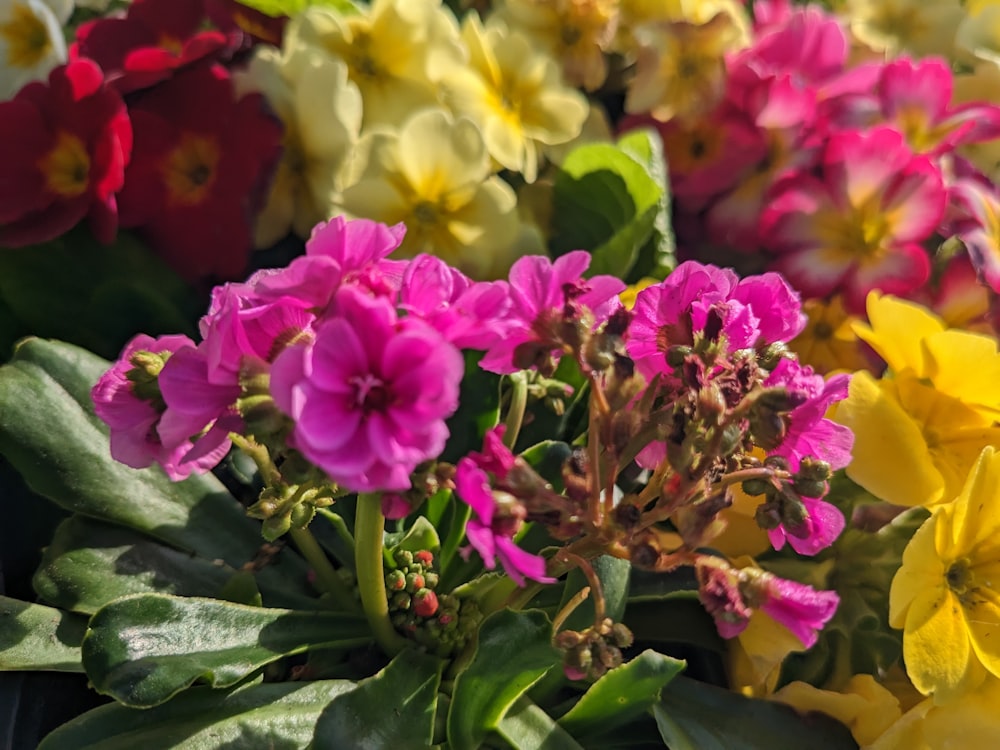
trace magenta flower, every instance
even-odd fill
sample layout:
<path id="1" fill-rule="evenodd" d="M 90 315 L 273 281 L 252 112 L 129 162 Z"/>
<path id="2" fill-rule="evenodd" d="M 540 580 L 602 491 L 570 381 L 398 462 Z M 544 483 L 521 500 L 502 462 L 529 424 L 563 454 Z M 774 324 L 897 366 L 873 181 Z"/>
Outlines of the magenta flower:
<path id="1" fill-rule="evenodd" d="M 502 443 L 503 427 L 498 426 L 485 435 L 483 453 L 472 453 L 459 461 L 456 469 L 455 482 L 457 495 L 472 509 L 474 515 L 466 524 L 466 534 L 470 544 L 480 555 L 487 569 L 494 570 L 498 556 L 504 570 L 519 586 L 523 586 L 526 578 L 544 583 L 551 583 L 556 580 L 545 575 L 545 559 L 518 548 L 512 537 L 522 528 L 526 513 L 524 506 L 514 497 L 502 492 L 503 503 L 499 503 L 491 488 L 490 475 L 501 483 L 514 465 L 515 457 Z M 462 552 L 467 558 L 469 549 Z"/>
<path id="2" fill-rule="evenodd" d="M 742 570 L 746 581 L 747 598 L 752 604 L 789 629 L 807 649 L 814 646 L 818 638 L 818 633 L 834 615 L 839 605 L 839 597 L 835 591 L 816 590 L 807 585 L 784 579 L 752 568 Z"/>
<path id="3" fill-rule="evenodd" d="M 114 459 L 133 468 L 145 468 L 154 463 L 161 464 L 173 480 L 180 479 L 195 471 L 210 468 L 197 461 L 185 461 L 185 455 L 190 449 L 190 444 L 165 446 L 158 433 L 157 428 L 165 408 L 157 379 L 164 362 L 179 350 L 193 347 L 193 342 L 187 336 L 173 335 L 154 339 L 141 333 L 129 342 L 114 365 L 101 376 L 91 393 L 96 415 L 110 427 L 110 451 Z"/>
<path id="4" fill-rule="evenodd" d="M 271 372 L 271 391 L 277 405 L 296 422 L 289 442 L 341 486 L 355 492 L 410 489 L 410 475 L 419 463 L 439 456 L 449 433 L 444 421 L 457 409 L 459 384 L 465 367 L 460 352 L 423 321 L 413 318 L 399 319 L 390 301 L 383 297 L 372 297 L 352 285 L 340 288 L 333 303 L 336 313 L 318 325 L 312 346 L 297 345 L 285 349 L 274 362 Z"/>
<path id="5" fill-rule="evenodd" d="M 590 255 L 585 251 L 572 251 L 553 261 L 541 256 L 526 256 L 519 259 L 512 266 L 509 277 L 512 306 L 508 319 L 512 329 L 488 350 L 479 365 L 489 371 L 502 374 L 515 372 L 521 368 L 515 363 L 515 351 L 525 345 L 535 345 L 540 349 L 550 348 L 557 357 L 556 337 L 552 331 L 553 325 L 565 319 L 567 311 L 576 316 L 590 315 L 595 326 L 604 322 L 620 304 L 617 295 L 626 288 L 624 282 L 614 277 L 601 275 L 586 279 L 582 276 L 590 264 Z"/>
<path id="6" fill-rule="evenodd" d="M 778 256 L 773 266 L 807 297 L 824 297 L 841 292 L 849 309 L 863 312 L 865 296 L 874 288 L 895 295 L 905 295 L 927 281 L 931 264 L 921 244 L 935 231 L 944 211 L 946 195 L 938 168 L 926 157 L 911 154 L 901 134 L 889 128 L 877 128 L 867 133 L 847 132 L 830 136 L 825 152 L 820 176 L 802 172 L 777 185 L 761 218 L 761 236 Z"/>

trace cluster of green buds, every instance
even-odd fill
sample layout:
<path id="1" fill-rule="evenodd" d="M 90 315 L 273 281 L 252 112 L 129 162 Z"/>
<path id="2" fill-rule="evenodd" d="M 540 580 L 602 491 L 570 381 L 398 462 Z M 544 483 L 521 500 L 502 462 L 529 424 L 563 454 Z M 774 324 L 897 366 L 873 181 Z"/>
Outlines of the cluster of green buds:
<path id="1" fill-rule="evenodd" d="M 563 630 L 556 634 L 552 643 L 563 652 L 563 671 L 570 680 L 598 679 L 611 669 L 621 665 L 623 661 L 622 649 L 631 646 L 633 642 L 633 634 L 623 623 L 615 623 L 611 618 L 603 618 L 599 625 L 593 625 L 581 631 Z"/>
<path id="2" fill-rule="evenodd" d="M 807 534 L 805 523 L 809 515 L 801 498 L 820 498 L 826 493 L 832 473 L 830 465 L 823 461 L 807 457 L 802 460 L 798 472 L 790 474 L 788 461 L 779 456 L 769 456 L 762 463 L 762 468 L 771 469 L 771 476 L 748 479 L 742 483 L 742 489 L 748 495 L 765 497 L 765 501 L 757 507 L 755 518 L 760 527 L 767 530 L 783 525 L 790 535 Z"/>
<path id="3" fill-rule="evenodd" d="M 475 632 L 482 619 L 482 614 L 474 601 L 449 594 L 439 596 L 435 590 L 439 583 L 439 575 L 434 569 L 434 555 L 428 550 L 417 551 L 397 550 L 393 554 L 394 567 L 387 572 L 385 578 L 391 622 L 397 631 L 420 644 L 435 655 L 446 657 L 461 648 Z"/>
<path id="4" fill-rule="evenodd" d="M 261 491 L 258 501 L 247 509 L 248 516 L 262 520 L 262 535 L 268 542 L 273 542 L 293 528 L 298 529 L 306 528 L 313 518 L 317 509 L 327 507 L 333 504 L 339 494 L 331 484 L 323 483 L 317 486 L 310 483 L 299 485 L 290 485 L 267 486 Z"/>

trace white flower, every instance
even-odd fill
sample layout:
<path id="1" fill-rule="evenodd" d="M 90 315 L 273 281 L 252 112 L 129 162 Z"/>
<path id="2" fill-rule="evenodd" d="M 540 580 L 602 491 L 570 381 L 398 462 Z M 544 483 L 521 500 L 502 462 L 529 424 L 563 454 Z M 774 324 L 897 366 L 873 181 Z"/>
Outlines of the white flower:
<path id="1" fill-rule="evenodd" d="M 11 99 L 26 84 L 32 81 L 44 79 L 53 68 L 67 60 L 67 50 L 61 27 L 71 14 L 73 7 L 72 0 L 0 0 L 0 100 Z"/>

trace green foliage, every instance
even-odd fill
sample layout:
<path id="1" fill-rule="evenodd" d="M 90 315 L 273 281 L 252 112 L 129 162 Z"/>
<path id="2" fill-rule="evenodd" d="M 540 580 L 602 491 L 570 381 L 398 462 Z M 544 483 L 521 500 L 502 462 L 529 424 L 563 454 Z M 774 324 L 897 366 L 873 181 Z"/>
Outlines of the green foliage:
<path id="1" fill-rule="evenodd" d="M 312 6 L 330 7 L 346 15 L 358 12 L 358 6 L 350 0 L 237 0 L 242 4 L 271 16 L 291 16 Z"/>
<path id="2" fill-rule="evenodd" d="M 551 251 L 557 256 L 583 247 L 593 254 L 589 274 L 613 274 L 623 278 L 656 274 L 662 276 L 673 266 L 673 238 L 669 226 L 669 200 L 662 146 L 658 135 L 651 129 L 626 134 L 617 144 L 595 143 L 578 146 L 564 160 L 556 177 L 554 188 Z"/>
<path id="3" fill-rule="evenodd" d="M 353 646 L 368 643 L 372 638 L 366 621 L 359 616 L 329 612 L 303 612 L 247 606 L 211 599 L 176 597 L 157 594 L 144 594 L 118 599 L 102 608 L 92 618 L 81 648 L 83 664 L 96 690 L 132 707 L 148 707 L 163 703 L 201 678 L 214 687 L 231 687 L 259 668 L 286 655 L 300 653 L 311 647 Z"/>
<path id="4" fill-rule="evenodd" d="M 582 746 L 546 712 L 526 698 L 522 697 L 508 710 L 498 724 L 497 731 L 515 750 L 534 750 L 541 748 L 548 750 L 584 750 Z"/>
<path id="5" fill-rule="evenodd" d="M 86 625 L 84 618 L 46 606 L 19 601 L 0 595 L 0 671 L 28 669 L 77 672 L 82 671 L 79 646 L 83 638 Z"/>

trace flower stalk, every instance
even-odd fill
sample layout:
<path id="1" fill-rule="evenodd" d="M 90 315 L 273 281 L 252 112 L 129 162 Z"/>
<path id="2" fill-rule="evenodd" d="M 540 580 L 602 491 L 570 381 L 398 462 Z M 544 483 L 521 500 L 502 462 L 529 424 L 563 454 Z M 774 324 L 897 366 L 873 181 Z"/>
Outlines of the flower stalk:
<path id="1" fill-rule="evenodd" d="M 378 493 L 361 493 L 358 497 L 355 521 L 355 559 L 359 591 L 364 612 L 368 620 L 377 643 L 388 655 L 394 655 L 406 647 L 407 641 L 395 631 L 390 621 L 383 563 L 383 539 L 385 518 L 381 510 L 381 501 Z"/>

